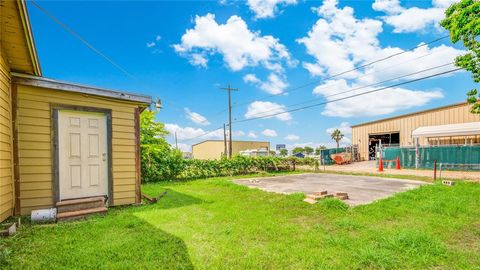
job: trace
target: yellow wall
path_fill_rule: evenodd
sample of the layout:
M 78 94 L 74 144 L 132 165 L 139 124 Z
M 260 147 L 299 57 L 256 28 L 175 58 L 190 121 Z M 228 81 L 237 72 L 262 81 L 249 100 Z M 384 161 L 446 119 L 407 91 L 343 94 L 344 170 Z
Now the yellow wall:
M 20 198 L 21 214 L 29 214 L 31 210 L 53 206 L 54 200 L 53 195 L 52 158 L 52 142 L 51 103 L 55 104 L 74 105 L 112 109 L 112 132 L 113 188 L 114 205 L 128 204 L 135 203 L 135 186 L 136 182 L 135 163 L 135 131 L 134 110 L 139 104 L 98 97 L 90 96 L 83 94 L 66 92 L 28 86 L 18 85 L 17 89 L 18 93 L 17 114 L 20 182 Z
M 352 144 L 358 144 L 360 155 L 362 159 L 368 159 L 368 146 L 369 134 L 396 132 L 400 132 L 400 146 L 413 146 L 413 141 L 411 135 L 412 131 L 421 126 L 429 126 L 451 124 L 471 122 L 475 122 L 480 121 L 480 115 L 469 113 L 470 105 L 466 103 L 463 103 L 433 110 L 425 111 L 403 116 L 401 116 L 391 119 L 387 119 L 371 123 L 368 123 L 352 127 Z M 423 145 L 427 143 L 426 138 L 420 138 L 419 144 Z
M 0 46 L 0 222 L 9 217 L 12 213 L 14 193 L 13 184 L 13 165 L 12 158 L 13 160 L 12 137 L 12 104 L 10 82 L 10 71 L 2 53 L 2 49 Z
M 224 151 L 224 141 L 209 140 L 192 146 L 192 152 L 193 158 L 198 159 L 220 159 Z M 237 155 L 240 151 L 252 149 L 266 148 L 270 151 L 270 146 L 269 142 L 242 141 L 232 141 L 232 151 L 233 155 Z

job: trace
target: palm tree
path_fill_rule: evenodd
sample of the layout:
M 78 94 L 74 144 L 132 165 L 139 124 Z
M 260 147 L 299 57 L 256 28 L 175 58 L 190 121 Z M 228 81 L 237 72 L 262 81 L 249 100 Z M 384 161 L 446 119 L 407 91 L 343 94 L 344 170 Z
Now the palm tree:
M 331 137 L 332 139 L 336 141 L 337 145 L 337 148 L 339 148 L 339 143 L 343 138 L 344 136 L 339 129 L 336 129 L 332 132 Z

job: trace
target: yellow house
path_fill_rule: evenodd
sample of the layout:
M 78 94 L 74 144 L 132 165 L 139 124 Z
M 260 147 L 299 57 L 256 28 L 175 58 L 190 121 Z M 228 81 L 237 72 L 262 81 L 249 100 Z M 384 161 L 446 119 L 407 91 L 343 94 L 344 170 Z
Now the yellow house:
M 77 199 L 104 197 L 106 205 L 122 205 L 140 202 L 139 114 L 151 104 L 151 97 L 57 81 L 42 77 L 31 29 L 25 2 L 20 0 L 0 1 L 0 222 L 12 215 L 27 215 L 33 210 L 54 207 L 66 202 L 81 201 Z
M 220 159 L 225 151 L 225 142 L 222 140 L 207 140 L 202 142 L 192 145 L 192 154 L 193 158 L 198 159 Z M 240 151 L 250 150 L 265 149 L 268 151 L 270 150 L 270 142 L 254 141 L 232 141 L 232 154 L 235 155 L 240 153 Z

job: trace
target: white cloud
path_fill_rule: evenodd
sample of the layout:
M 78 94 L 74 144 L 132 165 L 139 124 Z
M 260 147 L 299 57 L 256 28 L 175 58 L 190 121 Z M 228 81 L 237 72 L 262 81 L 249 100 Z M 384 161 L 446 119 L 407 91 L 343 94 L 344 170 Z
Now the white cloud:
M 246 135 L 245 132 L 241 131 L 234 131 L 232 132 L 233 136 L 236 136 L 241 137 Z M 228 132 L 227 133 L 228 135 Z
M 292 5 L 297 4 L 297 0 L 247 0 L 247 4 L 251 10 L 255 13 L 255 17 L 258 18 L 271 18 L 275 16 L 278 11 L 278 6 L 281 5 Z
M 183 143 L 179 143 L 177 144 L 179 149 L 183 152 L 191 152 L 191 145 Z M 171 146 L 175 147 L 175 145 L 173 145 Z
M 198 66 L 205 67 L 206 69 L 208 61 L 208 60 L 204 55 L 196 53 L 192 53 L 190 56 L 189 62 L 193 65 Z
M 199 137 L 198 138 L 199 140 L 212 139 L 219 139 L 223 138 L 223 129 L 219 129 L 214 131 L 214 132 L 209 133 L 209 134 L 201 128 L 186 127 L 182 127 L 176 124 L 173 124 L 167 123 L 164 128 L 172 134 L 177 133 L 177 136 L 178 140 L 187 140 L 195 138 Z
M 147 48 L 150 48 L 155 46 L 156 45 L 155 42 L 147 42 L 146 44 Z
M 341 142 L 345 144 L 351 144 L 351 137 L 352 131 L 351 126 L 349 122 L 343 122 L 338 126 L 336 126 L 326 129 L 326 133 L 330 134 L 329 135 L 333 133 L 333 131 L 337 129 L 341 131 L 341 132 L 344 136 Z
M 266 101 L 254 101 L 249 105 L 245 114 L 245 118 L 252 118 L 265 116 L 280 113 L 282 113 L 274 116 L 266 117 L 264 118 L 269 118 L 274 117 L 282 121 L 288 121 L 292 119 L 291 114 L 287 112 L 285 106 L 280 104 L 275 103 Z
M 280 94 L 288 87 L 288 83 L 284 80 L 283 75 L 278 75 L 274 73 L 271 73 L 268 77 L 267 81 L 262 81 L 255 76 L 257 75 L 252 74 L 248 74 L 243 77 L 245 78 L 243 78 L 246 83 L 250 83 L 255 85 L 259 87 L 261 89 L 270 94 Z
M 257 78 L 255 74 L 248 74 L 243 77 L 244 82 L 249 83 L 261 83 L 260 79 Z
M 247 136 L 247 137 L 252 138 L 257 138 L 258 137 L 255 132 L 251 131 L 250 131 Z
M 402 110 L 424 105 L 433 99 L 443 98 L 443 93 L 437 90 L 433 91 L 419 91 L 400 88 L 390 88 L 390 89 L 367 94 L 327 104 L 322 114 L 327 116 L 344 117 L 353 117 L 382 115 L 392 113 L 398 110 Z M 322 94 L 330 101 L 339 99 L 348 96 L 367 92 L 376 89 L 369 87 L 359 90 L 352 90 L 352 88 L 344 79 L 335 81 L 328 81 L 323 85 L 316 87 L 321 90 L 314 89 L 314 92 Z M 335 87 L 328 87 L 328 84 L 335 85 Z M 342 93 L 346 91 L 351 91 L 347 93 Z
M 349 122 L 343 122 L 338 126 L 336 126 L 326 129 L 326 132 L 329 134 L 333 133 L 334 130 L 338 129 L 343 133 L 341 134 L 348 135 L 352 133 L 352 131 L 351 126 Z
M 381 21 L 373 19 L 359 19 L 355 17 L 353 8 L 346 6 L 338 9 L 336 0 L 327 0 L 318 8 L 314 9 L 320 17 L 306 36 L 296 41 L 305 46 L 308 53 L 316 60 L 312 63 L 307 62 L 302 65 L 314 76 L 326 77 L 337 75 L 335 80 L 329 80 L 314 89 L 313 94 L 322 96 L 333 103 L 327 103 L 323 115 L 344 117 L 381 115 L 401 110 L 423 105 L 434 99 L 444 97 L 440 91 L 417 91 L 399 87 L 335 102 L 336 99 L 373 90 L 382 86 L 381 84 L 371 87 L 355 90 L 360 87 L 398 77 L 452 62 L 463 51 L 444 45 L 435 47 L 421 46 L 409 52 L 397 47 L 382 47 L 377 36 L 383 31 Z M 401 81 L 430 75 L 451 69 L 451 65 L 402 78 Z M 386 9 L 396 12 L 400 7 L 393 1 L 377 1 L 375 5 L 377 9 Z M 384 58 L 394 54 L 401 54 L 386 61 L 380 62 L 354 71 L 339 75 L 338 74 L 375 60 Z M 341 95 L 345 90 L 350 92 Z
M 188 119 L 197 124 L 205 126 L 210 125 L 210 123 L 207 119 L 207 118 L 200 114 L 195 112 L 193 112 L 188 108 L 184 108 L 184 110 Z
M 157 41 L 159 41 L 163 38 L 159 35 L 156 35 L 155 40 Z
M 236 71 L 240 70 L 246 67 L 254 67 L 260 65 L 268 69 L 278 71 L 279 67 L 278 63 L 282 61 L 291 62 L 290 54 L 285 46 L 279 42 L 279 40 L 270 35 L 262 36 L 259 31 L 250 31 L 245 21 L 240 17 L 235 15 L 230 17 L 225 24 L 218 24 L 215 20 L 215 15 L 209 13 L 204 16 L 196 16 L 194 28 L 188 29 L 181 39 L 181 43 L 173 45 L 176 52 L 189 58 L 192 64 L 206 66 L 207 61 L 207 57 L 216 53 L 221 54 L 226 64 L 231 70 Z M 192 61 L 191 58 L 198 58 Z
M 432 0 L 432 7 L 428 8 L 422 8 L 414 7 L 406 8 L 402 7 L 399 0 L 376 0 L 372 5 L 372 9 L 386 13 L 382 18 L 386 23 L 394 27 L 394 32 L 399 33 L 406 33 L 424 30 L 429 27 L 434 27 L 439 28 L 439 23 L 445 16 L 445 10 L 453 3 L 458 1 L 454 0 Z
M 287 140 L 294 141 L 301 139 L 300 138 L 298 135 L 290 134 L 288 135 L 283 139 Z
M 275 130 L 270 129 L 266 129 L 262 131 L 261 134 L 267 137 L 276 137 L 278 136 Z
M 176 124 L 170 123 L 165 123 L 165 129 L 171 134 L 177 133 L 177 137 L 179 141 L 187 140 L 191 140 L 196 139 L 194 140 L 200 141 L 208 139 L 223 139 L 224 137 L 223 128 L 217 129 L 213 131 L 207 131 L 200 128 L 188 127 L 182 127 Z M 238 130 L 232 133 L 234 137 L 241 137 L 246 135 L 244 131 Z M 228 138 L 228 129 L 226 134 Z

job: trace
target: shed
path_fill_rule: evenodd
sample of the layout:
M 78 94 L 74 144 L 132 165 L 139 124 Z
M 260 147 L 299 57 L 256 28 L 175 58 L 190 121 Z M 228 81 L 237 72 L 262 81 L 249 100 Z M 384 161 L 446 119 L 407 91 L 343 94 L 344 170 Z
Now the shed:
M 140 201 L 139 115 L 151 102 L 151 97 L 122 91 L 104 89 L 43 78 L 38 61 L 25 2 L 20 0 L 15 1 L 4 1 L 0 4 L 1 24 L 6 27 L 1 27 L 0 52 L 0 147 L 0 222 L 12 214 L 19 215 L 29 214 L 31 210 L 54 207 L 63 202 L 95 197 L 105 197 L 107 206 L 132 204 Z

